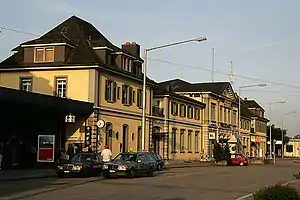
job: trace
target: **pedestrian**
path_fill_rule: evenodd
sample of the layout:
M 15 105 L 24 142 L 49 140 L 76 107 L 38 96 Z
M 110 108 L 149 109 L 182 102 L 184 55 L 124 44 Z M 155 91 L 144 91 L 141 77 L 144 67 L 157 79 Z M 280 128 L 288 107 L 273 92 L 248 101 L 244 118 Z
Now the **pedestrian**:
M 110 150 L 108 145 L 106 144 L 104 147 L 104 148 L 101 153 L 102 158 L 103 162 L 110 162 L 111 160 L 112 154 L 111 150 Z
M 4 144 L 0 143 L 0 172 L 2 170 L 2 166 L 3 154 L 4 148 L 3 150 L 3 145 Z

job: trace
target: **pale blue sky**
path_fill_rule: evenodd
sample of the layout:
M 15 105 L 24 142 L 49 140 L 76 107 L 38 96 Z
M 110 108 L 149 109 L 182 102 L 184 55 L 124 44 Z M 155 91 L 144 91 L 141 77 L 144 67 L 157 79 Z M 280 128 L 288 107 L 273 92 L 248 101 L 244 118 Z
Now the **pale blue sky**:
M 298 71 L 300 46 L 300 0 L 254 0 L 250 1 L 232 0 L 163 0 L 112 0 L 108 1 L 94 0 L 83 1 L 79 0 L 1 0 L 0 15 L 0 26 L 8 27 L 38 34 L 44 33 L 72 15 L 76 15 L 92 23 L 110 40 L 118 46 L 127 41 L 136 41 L 143 47 L 150 47 L 176 41 L 188 39 L 200 36 L 208 36 L 208 41 L 197 43 L 192 43 L 166 49 L 154 51 L 149 54 L 149 58 L 165 60 L 195 67 L 189 68 L 182 66 L 176 66 L 149 60 L 148 74 L 153 80 L 160 81 L 175 78 L 180 78 L 193 82 L 202 82 L 211 81 L 211 73 L 200 69 L 211 70 L 212 54 L 212 48 L 215 47 L 215 69 L 226 74 L 215 74 L 215 81 L 229 81 L 227 73 L 230 69 L 230 60 L 233 60 L 233 70 L 236 75 L 287 84 L 297 87 L 288 87 L 277 84 L 268 83 L 266 88 L 250 88 L 242 92 L 242 96 L 246 96 L 250 99 L 255 99 L 266 108 L 266 116 L 269 117 L 269 109 L 265 104 L 282 100 L 287 100 L 288 104 L 276 105 L 272 106 L 272 116 L 274 124 L 281 126 L 282 113 L 297 110 L 298 114 L 286 116 L 284 122 L 290 136 L 300 132 L 300 125 L 299 121 L 300 111 L 300 83 Z M 0 34 L 0 61 L 11 54 L 10 50 L 22 42 L 35 37 L 3 30 Z M 236 77 L 234 84 L 236 91 L 239 86 L 251 84 L 262 83 L 262 81 L 247 79 Z

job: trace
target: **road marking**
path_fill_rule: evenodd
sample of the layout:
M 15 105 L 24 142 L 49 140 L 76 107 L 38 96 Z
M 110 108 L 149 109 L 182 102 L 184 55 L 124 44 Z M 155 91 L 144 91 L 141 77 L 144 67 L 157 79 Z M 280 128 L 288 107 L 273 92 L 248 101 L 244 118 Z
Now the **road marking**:
M 250 193 L 250 194 L 245 195 L 234 200 L 242 200 L 247 198 L 253 196 L 254 193 Z M 293 183 L 299 181 L 299 179 L 294 180 L 290 181 L 289 181 L 285 183 L 281 184 L 282 185 L 287 185 L 291 183 Z

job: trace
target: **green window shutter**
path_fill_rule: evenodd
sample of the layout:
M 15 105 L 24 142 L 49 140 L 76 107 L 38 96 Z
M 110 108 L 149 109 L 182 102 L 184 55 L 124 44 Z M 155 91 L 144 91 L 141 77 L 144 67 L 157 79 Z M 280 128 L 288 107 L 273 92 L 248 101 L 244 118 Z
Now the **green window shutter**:
M 129 105 L 132 105 L 133 101 L 133 88 L 131 87 L 129 87 Z
M 125 85 L 122 85 L 122 104 L 125 104 L 126 100 L 126 96 L 125 91 L 126 93 L 125 89 Z
M 108 100 L 106 101 L 110 100 L 109 86 L 109 82 L 107 79 L 105 82 L 105 100 Z
M 113 86 L 113 102 L 116 102 L 117 100 L 117 83 L 118 82 L 114 81 Z

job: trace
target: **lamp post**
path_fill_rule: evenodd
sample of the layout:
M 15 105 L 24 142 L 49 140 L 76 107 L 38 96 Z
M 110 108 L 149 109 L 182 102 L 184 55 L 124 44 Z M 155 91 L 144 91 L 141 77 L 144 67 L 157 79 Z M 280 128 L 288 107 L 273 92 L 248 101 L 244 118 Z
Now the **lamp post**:
M 281 133 L 282 139 L 281 152 L 281 156 L 283 159 L 284 147 L 284 122 L 283 124 L 284 120 L 284 116 L 292 114 L 296 114 L 298 112 L 294 111 L 289 112 L 285 113 L 284 113 L 282 117 L 282 124 Z
M 164 45 L 158 46 L 151 48 L 144 49 L 143 58 L 144 59 L 143 66 L 143 96 L 142 115 L 142 148 L 144 151 L 145 147 L 145 138 L 146 116 L 145 118 L 146 112 L 146 80 L 147 58 L 147 53 L 154 50 L 172 46 L 178 45 L 191 42 L 201 42 L 207 40 L 207 38 L 205 37 L 201 37 L 197 38 L 181 41 Z
M 251 84 L 253 85 L 249 85 L 241 86 L 239 88 L 239 95 L 238 93 L 239 98 L 239 102 L 238 107 L 239 105 L 238 112 L 239 112 L 238 115 L 238 132 L 237 145 L 237 149 L 239 153 L 239 146 L 240 132 L 241 126 L 240 128 L 241 122 L 240 123 L 241 117 L 241 90 L 242 88 L 257 87 L 264 87 L 267 85 L 265 84 Z
M 270 126 L 269 124 L 270 129 L 269 127 L 270 131 L 269 129 L 270 135 L 270 156 L 271 160 L 273 158 L 272 153 L 272 126 L 271 121 L 272 113 L 271 111 L 272 105 L 277 104 L 281 104 L 286 103 L 288 102 L 283 100 L 281 101 L 269 103 L 270 112 L 269 121 Z M 275 165 L 275 158 L 274 161 L 273 161 Z M 275 157 L 275 153 L 274 156 Z

